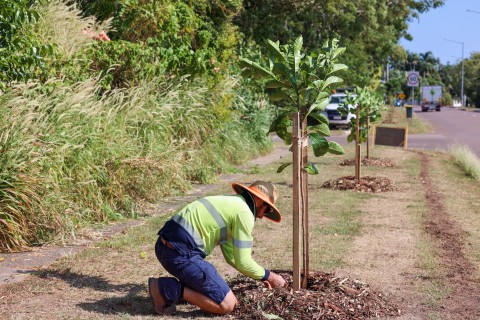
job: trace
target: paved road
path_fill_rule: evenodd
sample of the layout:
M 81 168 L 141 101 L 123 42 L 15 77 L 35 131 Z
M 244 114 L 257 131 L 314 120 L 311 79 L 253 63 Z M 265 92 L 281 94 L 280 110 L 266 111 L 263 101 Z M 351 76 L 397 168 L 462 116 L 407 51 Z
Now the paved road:
M 408 141 L 408 149 L 435 150 L 446 151 L 452 144 L 457 143 L 466 144 L 480 159 L 480 112 L 471 112 L 449 107 L 444 107 L 441 112 L 430 111 L 428 112 L 421 112 L 420 106 L 414 106 L 414 116 L 422 120 L 432 124 L 433 133 L 427 134 L 409 134 Z M 347 144 L 346 140 L 347 132 L 343 135 L 334 136 L 327 138 L 342 144 Z
M 420 107 L 415 105 L 414 110 L 414 115 L 420 119 L 428 122 L 432 124 L 433 130 L 433 134 L 421 134 L 409 135 L 409 140 L 408 144 L 409 148 L 427 149 L 430 150 L 434 149 L 447 150 L 449 146 L 455 143 L 466 144 L 480 159 L 480 112 L 473 112 L 463 111 L 459 109 L 448 107 L 444 107 L 441 112 L 421 112 Z

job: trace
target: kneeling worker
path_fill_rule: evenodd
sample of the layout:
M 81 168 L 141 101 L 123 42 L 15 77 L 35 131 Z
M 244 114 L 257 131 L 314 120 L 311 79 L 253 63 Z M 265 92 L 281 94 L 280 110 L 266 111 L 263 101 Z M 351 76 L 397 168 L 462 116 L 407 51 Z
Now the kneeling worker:
M 155 248 L 156 256 L 166 271 L 175 277 L 149 278 L 148 285 L 154 308 L 158 314 L 175 312 L 175 303 L 183 299 L 205 311 L 217 314 L 226 314 L 232 311 L 237 303 L 235 295 L 213 265 L 204 259 L 219 245 L 226 261 L 241 273 L 253 279 L 261 280 L 268 288 L 285 286 L 286 282 L 283 277 L 260 266 L 251 257 L 253 242 L 252 232 L 256 218 L 261 219 L 265 217 L 276 222 L 281 222 L 281 215 L 275 205 L 278 195 L 276 187 L 269 182 L 257 181 L 249 186 L 234 182 L 232 186 L 236 194 L 230 195 L 211 196 L 199 199 L 182 208 L 161 228 Z

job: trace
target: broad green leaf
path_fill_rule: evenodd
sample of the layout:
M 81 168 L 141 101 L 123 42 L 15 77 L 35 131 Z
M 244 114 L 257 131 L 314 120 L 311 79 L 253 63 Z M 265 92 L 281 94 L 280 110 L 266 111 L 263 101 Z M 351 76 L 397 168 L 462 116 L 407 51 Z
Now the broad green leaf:
M 292 139 L 292 135 L 291 132 L 288 132 L 288 128 L 292 126 L 292 121 L 289 114 L 286 113 L 280 116 L 275 123 L 275 130 L 274 130 L 276 133 L 284 142 L 287 145 L 291 144 Z
M 307 115 L 314 111 L 321 111 L 325 110 L 325 109 L 329 103 L 329 99 L 328 98 L 324 98 L 321 100 L 319 102 L 317 98 L 317 102 L 311 105 L 307 113 Z
M 280 166 L 277 170 L 277 173 L 281 173 L 284 169 L 292 164 L 292 162 L 287 162 L 289 163 L 285 163 Z
M 266 83 L 266 88 L 289 88 L 291 87 L 287 84 L 283 82 L 279 81 L 275 79 L 273 80 L 271 80 Z
M 310 129 L 317 133 L 321 134 L 323 136 L 330 136 L 330 132 L 329 125 L 323 122 L 319 124 L 308 128 Z
M 344 80 L 336 76 L 330 76 L 330 77 L 326 79 L 326 80 L 323 84 L 322 88 L 320 89 L 324 90 L 326 88 L 330 85 L 336 83 L 340 83 Z
M 346 48 L 344 47 L 340 47 L 342 48 L 336 48 L 334 51 L 334 55 L 333 53 L 332 59 L 335 59 L 344 52 L 345 52 Z M 332 43 L 333 45 L 333 42 Z
M 356 135 L 354 130 L 354 126 L 352 126 L 352 128 L 351 132 L 347 137 L 347 142 L 349 143 L 355 140 L 355 135 Z
M 315 119 L 320 123 L 327 124 L 328 126 L 329 122 L 328 119 L 324 114 L 316 112 L 317 113 L 313 112 L 309 114 L 309 117 L 313 117 Z
M 275 63 L 272 70 L 276 75 L 280 75 L 289 80 L 293 75 L 292 71 L 288 68 L 288 65 L 286 65 L 279 63 Z
M 270 40 L 267 41 L 267 42 L 269 46 L 269 51 L 273 53 L 276 57 L 276 58 L 280 60 L 279 62 L 286 64 L 288 64 L 288 60 L 286 56 L 281 50 L 278 42 L 274 42 Z
M 304 56 L 301 52 L 303 45 L 303 39 L 301 36 L 297 38 L 294 43 L 294 64 L 293 68 L 295 73 L 299 72 L 300 64 L 301 61 Z
M 264 68 L 258 63 L 250 60 L 248 59 L 242 58 L 240 59 L 242 66 L 243 66 L 252 70 L 253 71 L 255 76 L 261 78 L 261 77 L 268 78 L 268 77 L 275 78 L 275 76 L 271 71 Z
M 318 133 L 308 133 L 314 153 L 315 156 L 317 157 L 325 155 L 328 152 L 329 148 L 329 144 L 327 140 L 322 136 Z
M 304 166 L 305 171 L 309 174 L 314 175 L 318 174 L 319 172 L 315 165 L 312 163 L 308 163 L 308 164 Z
M 348 69 L 348 66 L 344 64 L 334 64 L 334 65 L 328 74 L 331 74 L 335 72 L 339 72 L 337 71 Z
M 280 89 L 278 89 L 273 92 L 274 93 L 269 94 L 270 99 L 273 101 L 280 101 L 286 99 L 290 99 L 291 101 L 291 97 L 284 91 Z
M 328 152 L 336 155 L 340 155 L 345 153 L 344 149 L 337 143 L 333 141 L 329 141 L 329 148 Z

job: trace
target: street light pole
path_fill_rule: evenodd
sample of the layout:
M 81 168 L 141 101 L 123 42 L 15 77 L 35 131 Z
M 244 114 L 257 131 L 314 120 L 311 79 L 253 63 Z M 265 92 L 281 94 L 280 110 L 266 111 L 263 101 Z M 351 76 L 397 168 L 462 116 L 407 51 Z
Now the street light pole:
M 461 76 L 461 104 L 462 108 L 465 107 L 464 94 L 464 42 L 457 41 L 443 38 L 446 42 L 447 41 L 455 43 L 463 45 L 462 46 L 462 59 Z

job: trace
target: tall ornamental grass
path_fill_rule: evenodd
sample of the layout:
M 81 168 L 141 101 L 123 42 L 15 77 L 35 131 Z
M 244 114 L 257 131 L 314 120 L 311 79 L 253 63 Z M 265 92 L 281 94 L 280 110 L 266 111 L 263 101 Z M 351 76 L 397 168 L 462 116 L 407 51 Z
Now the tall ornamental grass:
M 265 134 L 270 116 L 256 98 L 233 90 L 237 83 L 231 79 L 224 80 L 221 92 L 209 89 L 199 80 L 177 79 L 156 79 L 131 88 L 104 93 L 94 78 L 65 87 L 59 79 L 46 84 L 53 91 L 45 92 L 44 85 L 35 84 L 19 85 L 7 94 L 0 96 L 0 251 L 14 251 L 71 234 L 78 226 L 138 215 L 140 201 L 154 202 L 165 196 L 185 192 L 193 182 L 204 183 L 213 179 L 231 164 L 239 163 L 270 148 L 270 143 Z
M 480 161 L 476 155 L 471 151 L 468 146 L 461 144 L 455 144 L 450 147 L 450 153 L 453 155 L 455 163 L 469 176 L 477 180 L 480 180 Z

